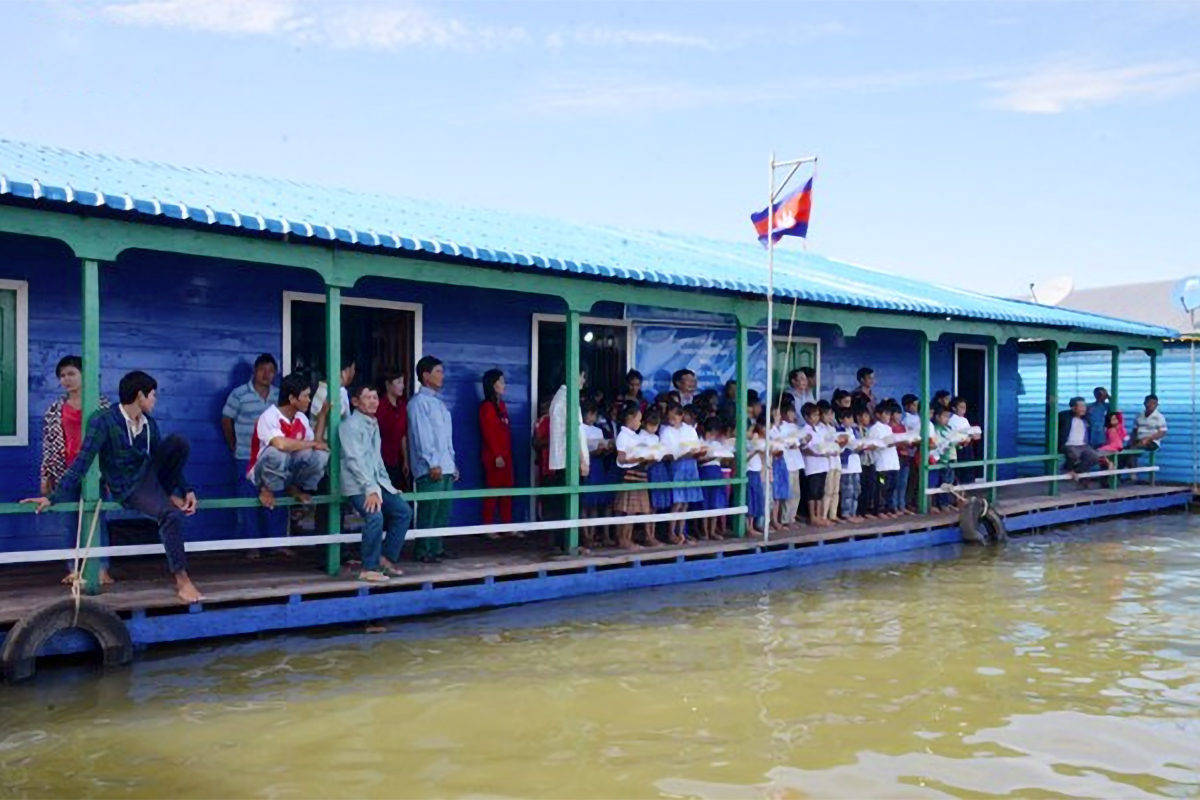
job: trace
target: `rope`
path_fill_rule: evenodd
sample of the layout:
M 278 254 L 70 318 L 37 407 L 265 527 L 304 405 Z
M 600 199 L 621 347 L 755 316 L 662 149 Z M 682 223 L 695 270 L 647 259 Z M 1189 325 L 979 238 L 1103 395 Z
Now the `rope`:
M 73 579 L 71 583 L 71 593 L 74 603 L 75 612 L 73 626 L 77 627 L 82 603 L 83 574 L 90 556 L 95 534 L 103 504 L 103 500 L 98 500 L 93 515 L 89 531 L 86 547 L 82 547 L 82 527 L 84 516 L 84 501 L 82 497 L 79 502 L 79 510 L 73 570 Z
M 791 370 L 791 355 L 793 346 L 794 332 L 794 327 L 798 301 L 794 296 L 788 332 L 788 338 L 785 361 L 789 374 Z M 789 392 L 785 389 L 779 396 L 777 407 L 782 411 L 783 396 Z M 812 386 L 809 391 L 813 391 Z M 800 408 L 795 410 L 799 412 Z

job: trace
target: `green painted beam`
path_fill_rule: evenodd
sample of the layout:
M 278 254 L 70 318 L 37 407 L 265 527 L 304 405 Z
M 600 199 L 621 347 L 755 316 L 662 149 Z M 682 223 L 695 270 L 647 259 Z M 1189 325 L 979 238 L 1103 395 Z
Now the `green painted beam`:
M 567 311 L 565 328 L 566 344 L 565 378 L 566 382 L 566 464 L 565 487 L 575 490 L 580 486 L 580 430 L 576 417 L 581 406 L 579 377 L 581 370 L 580 311 L 572 308 Z M 579 528 L 572 526 L 565 530 L 564 551 L 569 554 L 577 554 L 579 546 Z M 580 512 L 580 501 L 578 492 L 572 491 L 568 498 L 567 519 L 578 520 Z
M 749 379 L 748 374 L 748 326 L 740 322 L 737 329 L 736 340 L 736 367 L 735 438 L 736 442 L 734 476 L 742 480 L 734 488 L 734 504 L 739 507 L 747 505 L 747 488 L 745 480 L 747 473 L 747 430 L 748 400 L 747 396 Z M 732 530 L 737 538 L 744 538 L 746 534 L 746 515 L 738 515 L 733 521 Z
M 336 286 L 326 286 L 326 378 L 328 390 L 328 410 L 326 428 L 330 453 L 328 482 L 330 496 L 340 497 L 340 443 L 338 432 L 341 414 L 341 289 Z M 326 570 L 330 576 L 339 575 L 341 568 L 341 548 L 339 544 L 328 544 Z M 336 534 L 341 532 L 341 504 L 332 504 L 328 510 L 327 533 Z
M 999 402 L 1000 398 L 999 383 L 999 345 L 993 342 L 988 345 L 987 353 L 988 363 L 988 404 L 987 441 L 985 458 L 991 461 L 990 465 L 985 469 L 988 481 L 996 481 L 998 472 L 996 460 L 999 456 Z M 991 488 L 989 492 L 989 502 L 995 503 L 998 497 L 996 488 Z
M 83 363 L 81 396 L 83 425 L 86 432 L 87 422 L 99 407 L 100 394 L 100 267 L 97 261 L 85 258 L 82 262 L 82 359 Z M 96 503 L 101 499 L 99 464 L 98 460 L 93 463 L 86 476 L 82 488 L 85 510 L 83 517 L 81 535 L 85 550 L 95 545 L 95 537 L 91 529 L 91 523 Z M 84 593 L 97 596 L 101 590 L 98 559 L 89 558 L 85 564 L 82 573 Z
M 1058 469 L 1058 439 L 1059 435 L 1058 398 L 1059 372 L 1059 345 L 1050 341 L 1046 346 L 1047 366 L 1046 397 L 1046 452 L 1056 456 L 1047 463 L 1047 475 L 1057 474 Z M 1048 492 L 1052 497 L 1058 494 L 1057 481 L 1050 481 Z
M 920 356 L 919 378 L 920 382 L 919 395 L 919 406 L 921 418 L 921 441 L 919 446 L 918 481 L 917 503 L 919 513 L 926 514 L 929 510 L 929 496 L 925 493 L 929 487 L 931 420 L 931 393 L 930 344 L 928 336 L 922 333 L 919 340 Z

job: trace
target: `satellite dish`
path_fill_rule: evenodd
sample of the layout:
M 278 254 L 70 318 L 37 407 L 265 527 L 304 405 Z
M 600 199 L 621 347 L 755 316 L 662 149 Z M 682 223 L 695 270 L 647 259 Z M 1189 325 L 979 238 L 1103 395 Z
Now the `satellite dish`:
M 1182 280 L 1176 284 L 1171 293 L 1172 304 L 1181 308 L 1184 312 L 1189 314 L 1200 308 L 1200 276 L 1193 276 Z
M 1046 306 L 1057 306 L 1070 295 L 1074 288 L 1074 279 L 1068 276 L 1054 278 L 1041 282 L 1030 284 L 1030 291 L 1034 302 Z

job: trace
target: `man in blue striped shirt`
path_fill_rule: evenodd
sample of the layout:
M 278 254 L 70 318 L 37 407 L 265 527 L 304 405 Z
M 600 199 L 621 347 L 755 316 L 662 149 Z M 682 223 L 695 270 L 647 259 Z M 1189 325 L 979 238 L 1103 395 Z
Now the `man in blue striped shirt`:
M 252 378 L 248 383 L 237 387 L 230 393 L 223 409 L 221 422 L 225 440 L 235 460 L 235 491 L 238 498 L 258 498 L 258 489 L 246 477 L 249 467 L 251 442 L 256 425 L 262 413 L 278 402 L 278 390 L 273 384 L 278 370 L 276 361 L 271 354 L 262 354 L 255 360 Z M 237 514 L 239 532 L 243 538 L 260 538 L 271 537 L 273 528 L 279 528 L 277 535 L 283 535 L 282 523 L 286 516 L 281 512 L 277 513 L 260 506 L 253 508 L 238 509 Z M 251 550 L 250 557 L 257 558 L 258 550 Z
M 420 389 L 408 403 L 409 428 L 410 465 L 417 493 L 451 491 L 459 476 L 455 461 L 451 415 L 441 395 L 444 382 L 444 369 L 441 361 L 431 356 L 424 356 L 417 364 L 416 371 Z M 418 500 L 417 511 L 418 528 L 424 529 L 445 527 L 448 523 L 452 504 L 451 500 Z M 440 537 L 422 537 L 416 542 L 414 554 L 418 561 L 433 563 L 451 556 L 445 551 Z

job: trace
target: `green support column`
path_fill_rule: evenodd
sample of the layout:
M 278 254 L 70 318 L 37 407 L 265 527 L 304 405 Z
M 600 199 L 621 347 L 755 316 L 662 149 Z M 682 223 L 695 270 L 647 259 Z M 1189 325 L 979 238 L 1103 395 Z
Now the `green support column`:
M 1058 361 L 1059 350 L 1057 342 L 1047 342 L 1046 403 L 1046 453 L 1056 457 L 1046 461 L 1046 475 L 1055 475 L 1058 470 L 1058 401 L 1059 366 Z M 1048 491 L 1051 496 L 1058 495 L 1058 485 L 1055 480 L 1048 483 Z
M 326 286 L 326 378 L 328 389 L 328 414 L 326 428 L 330 452 L 328 481 L 330 495 L 337 496 L 340 492 L 340 477 L 339 473 L 340 445 L 338 434 L 341 412 L 341 288 L 336 286 Z M 335 543 L 327 546 L 327 573 L 331 576 L 339 575 L 341 568 L 341 546 Z M 328 506 L 327 534 L 341 534 L 341 504 L 333 503 Z
M 566 466 L 565 485 L 573 490 L 567 497 L 567 518 L 572 521 L 579 520 L 580 496 L 577 491 L 580 485 L 580 457 L 578 413 L 581 408 L 579 378 L 581 368 L 580 351 L 580 326 L 581 312 L 570 308 L 566 315 L 566 378 L 567 398 L 566 421 Z M 569 554 L 577 553 L 579 545 L 579 528 L 572 526 L 566 530 L 564 549 Z
M 1157 353 L 1152 350 L 1149 351 L 1150 365 L 1150 394 L 1157 395 Z M 1155 466 L 1157 451 L 1152 451 L 1149 455 L 1149 462 L 1150 466 Z M 1150 484 L 1155 486 L 1157 473 L 1150 472 Z
M 82 265 L 82 355 L 83 366 L 81 398 L 85 430 L 90 416 L 98 410 L 100 394 L 100 316 L 99 262 L 92 260 L 83 260 Z M 82 493 L 85 509 L 83 517 L 81 536 L 85 548 L 94 545 L 94 535 L 89 537 L 96 504 L 100 498 L 100 483 L 99 466 L 98 461 L 93 463 L 84 481 Z M 99 579 L 99 558 L 89 558 L 83 567 L 84 592 L 89 595 L 98 595 L 101 589 Z
M 988 412 L 986 454 L 984 459 L 994 461 L 999 458 L 998 446 L 999 438 L 999 343 L 993 340 L 988 347 Z M 985 468 L 986 479 L 990 481 L 996 481 L 998 474 L 998 466 L 994 462 Z M 998 492 L 994 486 L 989 491 L 989 502 L 996 503 Z
M 920 358 L 920 387 L 921 441 L 919 445 L 918 482 L 917 502 L 919 514 L 929 513 L 929 496 L 925 493 L 929 485 L 930 451 L 929 444 L 931 432 L 931 403 L 930 346 L 929 337 L 922 332 L 919 336 Z
M 1110 401 L 1109 409 L 1115 411 L 1120 409 L 1119 395 L 1120 349 L 1114 346 L 1111 356 Z M 1114 475 L 1109 477 L 1109 487 L 1114 490 L 1118 488 L 1119 484 L 1119 476 Z M 1113 464 L 1113 468 L 1120 467 L 1119 461 Z
M 736 455 L 733 476 L 742 479 L 746 477 L 747 452 L 746 419 L 748 411 L 747 393 L 749 380 L 747 359 L 749 351 L 748 342 L 749 328 L 739 320 L 737 332 L 736 357 L 736 381 L 737 385 L 735 433 L 736 437 Z M 747 505 L 747 488 L 744 482 L 735 485 L 733 495 L 735 508 Z M 746 534 L 746 514 L 738 514 L 733 520 L 732 530 L 738 538 L 744 538 Z

